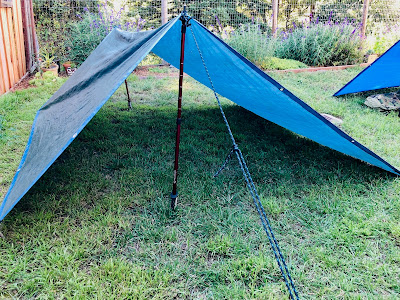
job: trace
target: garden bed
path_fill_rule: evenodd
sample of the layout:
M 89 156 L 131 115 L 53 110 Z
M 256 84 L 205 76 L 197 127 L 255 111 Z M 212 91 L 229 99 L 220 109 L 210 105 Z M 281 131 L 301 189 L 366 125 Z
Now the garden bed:
M 357 68 L 361 67 L 363 68 L 369 66 L 369 64 L 367 63 L 361 63 L 363 64 L 349 65 L 336 66 L 322 67 L 312 67 L 297 69 L 276 70 L 271 70 L 268 72 L 287 73 L 298 73 L 307 72 L 326 71 L 331 71 L 344 70 L 350 68 Z

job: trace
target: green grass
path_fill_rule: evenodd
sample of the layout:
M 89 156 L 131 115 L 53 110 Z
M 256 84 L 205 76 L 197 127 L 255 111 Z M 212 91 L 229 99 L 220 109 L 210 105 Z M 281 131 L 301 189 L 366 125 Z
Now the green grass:
M 363 104 L 367 96 L 369 95 L 388 91 L 376 91 L 340 97 L 331 97 L 335 92 L 362 70 L 362 68 L 357 68 L 336 72 L 316 72 L 300 74 L 296 74 L 292 73 L 284 75 L 272 73 L 273 77 L 299 97 L 310 105 L 320 113 L 327 113 L 339 117 L 344 120 L 342 129 L 357 140 L 376 152 L 395 166 L 400 167 L 400 144 L 396 141 L 400 135 L 400 120 L 397 112 L 393 112 L 386 116 L 376 110 L 371 109 Z
M 258 65 L 264 70 L 284 70 L 291 69 L 308 68 L 306 67 L 308 66 L 301 62 L 295 60 L 289 59 L 285 59 L 274 57 L 266 57 L 259 61 L 257 65 Z
M 211 92 L 192 80 L 185 81 L 181 149 L 178 211 L 169 210 L 169 196 L 172 184 L 177 88 L 177 78 L 154 79 L 150 77 L 142 81 L 133 76 L 128 79 L 135 108 L 128 112 L 123 86 L 100 111 L 77 138 L 4 220 L 1 230 L 5 237 L 0 240 L 0 297 L 33 298 L 53 298 L 210 299 L 278 299 L 288 297 L 266 237 L 246 189 L 236 161 L 232 160 L 226 170 L 214 180 L 211 175 L 222 163 L 230 147 L 229 140 Z M 224 100 L 223 105 L 239 144 L 245 156 L 302 298 L 349 299 L 397 299 L 400 295 L 400 224 L 399 179 L 385 172 L 295 135 Z M 362 95 L 336 99 L 329 96 L 360 70 L 293 74 L 273 74 L 275 78 L 319 111 L 333 114 L 344 118 L 343 128 L 398 166 L 399 119 L 393 114 L 388 117 L 362 106 Z M 0 98 L 0 142 L 1 194 L 5 193 L 21 157 L 35 112 L 58 87 L 35 88 L 8 94 Z

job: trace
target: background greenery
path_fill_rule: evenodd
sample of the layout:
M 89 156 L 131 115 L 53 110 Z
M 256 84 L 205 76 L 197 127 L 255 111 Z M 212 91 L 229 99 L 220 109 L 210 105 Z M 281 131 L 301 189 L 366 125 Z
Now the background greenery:
M 368 25 L 368 40 L 361 40 L 359 34 L 362 0 L 348 0 L 337 2 L 322 0 L 317 1 L 295 0 L 282 1 L 280 6 L 278 38 L 272 38 L 271 21 L 272 8 L 269 0 L 244 1 L 218 0 L 208 1 L 186 1 L 189 13 L 215 33 L 230 41 L 237 48 L 242 49 L 245 56 L 261 66 L 262 62 L 273 56 L 280 58 L 299 60 L 307 65 L 320 66 L 356 63 L 364 61 L 366 54 L 375 53 L 381 54 L 400 38 L 398 17 L 400 6 L 384 0 L 375 1 L 371 3 Z M 160 1 L 150 0 L 143 1 L 129 0 L 120 3 L 116 1 L 96 1 L 34 0 L 34 10 L 40 47 L 44 51 L 57 56 L 61 62 L 70 60 L 81 63 L 110 31 L 114 27 L 132 31 L 155 28 L 159 26 L 161 21 L 161 8 Z M 169 18 L 178 14 L 182 9 L 183 1 L 175 0 L 169 2 Z M 257 57 L 251 52 L 257 51 Z
M 250 60 L 263 68 L 268 68 L 264 62 L 269 60 L 274 57 L 299 61 L 310 66 L 328 66 L 354 64 L 363 62 L 365 52 L 363 40 L 360 37 L 360 33 L 358 25 L 345 21 L 341 23 L 336 23 L 329 21 L 322 23 L 318 20 L 314 20 L 310 22 L 296 26 L 288 31 L 280 31 L 276 36 L 263 32 L 258 23 L 243 25 L 239 30 L 233 32 L 228 35 L 227 40 L 230 45 Z

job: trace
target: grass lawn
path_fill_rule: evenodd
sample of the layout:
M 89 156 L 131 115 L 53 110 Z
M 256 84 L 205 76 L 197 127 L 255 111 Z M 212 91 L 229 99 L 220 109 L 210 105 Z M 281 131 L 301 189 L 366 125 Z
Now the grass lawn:
M 134 109 L 128 112 L 124 87 L 120 88 L 54 164 L 5 219 L 0 229 L 5 237 L 0 240 L 0 297 L 36 298 L 163 299 L 183 298 L 206 299 L 275 299 L 288 298 L 285 286 L 236 161 L 232 160 L 222 174 L 214 180 L 211 175 L 222 163 L 231 145 L 212 92 L 190 79 L 185 81 L 183 108 L 178 211 L 172 212 L 169 208 L 173 165 L 177 88 L 177 78 L 140 78 L 131 75 L 129 82 Z M 301 298 L 330 299 L 398 299 L 400 295 L 400 180 L 387 173 L 298 136 L 225 100 L 223 104 L 234 133 L 246 159 L 300 294 Z M 339 116 L 345 120 L 342 128 L 395 165 L 400 167 L 400 120 L 394 112 L 387 116 L 362 106 L 364 95 L 335 98 L 330 96 L 361 69 L 343 71 L 271 75 L 290 90 L 319 111 Z M 0 98 L 0 196 L 4 196 L 21 158 L 36 111 L 62 83 L 14 92 Z M 154 76 L 162 72 L 154 68 Z

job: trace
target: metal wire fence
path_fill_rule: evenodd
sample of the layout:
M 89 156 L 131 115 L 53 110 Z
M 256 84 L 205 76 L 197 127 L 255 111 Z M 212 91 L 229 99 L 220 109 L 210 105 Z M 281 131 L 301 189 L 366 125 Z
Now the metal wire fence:
M 83 21 L 88 14 L 92 14 L 92 19 L 95 15 L 111 27 L 117 25 L 124 29 L 135 30 L 154 28 L 161 25 L 161 0 L 146 0 L 142 1 L 130 0 L 33 0 L 35 18 L 40 47 L 49 52 L 56 52 L 60 58 L 68 55 L 68 40 L 71 40 L 71 24 L 76 24 Z M 185 1 L 189 13 L 212 30 L 220 33 L 226 30 L 236 30 L 243 24 L 256 23 L 265 31 L 271 30 L 273 15 L 272 0 L 203 0 L 167 0 L 167 14 L 168 20 L 179 14 Z M 278 0 L 278 28 L 287 30 L 298 24 L 318 19 L 322 22 L 341 22 L 347 20 L 359 25 L 362 21 L 363 7 L 364 0 Z M 391 30 L 398 30 L 398 25 L 400 14 L 400 0 L 372 0 L 369 6 L 367 25 L 367 35 L 372 36 L 382 34 Z M 90 28 L 97 26 L 95 22 Z
M 271 26 L 273 13 L 271 0 L 256 0 L 252 1 L 230 0 L 188 1 L 188 8 L 190 13 L 207 26 L 218 25 L 218 19 L 223 25 L 227 26 L 238 27 L 242 24 L 248 23 L 256 20 L 261 23 Z M 278 17 L 278 27 L 287 29 L 295 23 L 305 22 L 313 18 L 318 18 L 322 21 L 326 21 L 331 20 L 340 22 L 346 19 L 358 23 L 362 23 L 363 6 L 364 0 L 279 0 Z M 368 33 L 373 34 L 377 26 L 383 26 L 390 27 L 397 24 L 400 16 L 400 1 L 396 0 L 375 0 L 370 3 L 367 22 Z M 170 2 L 168 12 L 170 16 L 175 16 L 181 8 L 183 3 L 175 0 Z

